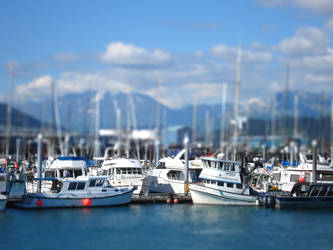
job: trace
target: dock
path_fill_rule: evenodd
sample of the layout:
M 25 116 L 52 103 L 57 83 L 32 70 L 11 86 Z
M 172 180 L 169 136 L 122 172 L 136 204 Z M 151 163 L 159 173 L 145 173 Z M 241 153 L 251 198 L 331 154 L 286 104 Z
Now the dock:
M 173 203 L 192 203 L 192 199 L 190 195 L 190 194 L 177 194 L 157 193 L 151 193 L 153 194 L 143 195 L 133 195 L 132 199 L 131 204 L 147 204 L 166 203 L 168 204 Z

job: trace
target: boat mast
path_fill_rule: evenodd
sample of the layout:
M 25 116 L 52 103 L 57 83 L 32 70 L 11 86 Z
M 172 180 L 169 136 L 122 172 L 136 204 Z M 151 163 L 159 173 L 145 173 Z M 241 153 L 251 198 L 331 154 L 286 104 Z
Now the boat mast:
M 241 59 L 242 53 L 241 44 L 240 46 L 237 53 L 237 59 L 236 78 L 236 85 L 235 98 L 234 117 L 235 122 L 234 131 L 234 150 L 233 157 L 235 161 L 236 159 L 237 150 L 238 138 L 238 129 L 239 111 L 239 98 L 240 84 L 240 80 L 241 68 L 240 70 L 241 64 Z
M 158 165 L 160 149 L 160 130 L 159 132 L 160 126 L 160 104 L 159 99 L 160 95 L 161 81 L 161 80 L 158 76 L 158 83 L 157 96 L 156 101 L 157 99 L 157 104 L 156 121 L 156 130 L 155 147 L 155 162 L 156 166 Z
M 299 117 L 298 110 L 298 103 L 299 99 L 297 94 L 295 94 L 294 97 L 294 124 L 293 135 L 294 139 L 297 138 L 298 134 L 298 115 Z
M 196 118 L 197 114 L 196 116 L 197 110 L 197 101 L 198 97 L 197 92 L 194 96 L 193 110 L 192 119 L 192 145 L 195 146 L 196 142 Z
M 56 92 L 54 82 L 51 83 L 52 89 L 53 101 L 52 99 L 54 111 L 56 124 L 57 132 L 58 142 L 59 140 L 60 151 L 62 156 L 64 155 L 64 151 L 62 138 L 62 134 L 60 122 L 60 118 L 58 106 Z
M 225 134 L 226 116 L 226 104 L 227 94 L 226 96 L 227 90 L 227 84 L 224 83 L 222 86 L 222 94 L 221 111 L 221 123 L 220 146 L 221 154 L 223 151 L 223 147 L 225 140 Z
M 331 100 L 331 166 L 333 166 L 333 100 Z
M 100 118 L 100 105 L 101 93 L 97 93 L 96 95 L 95 102 L 96 100 L 95 111 L 95 133 L 94 150 L 94 157 L 99 157 L 100 155 L 100 151 L 99 136 Z
M 131 115 L 133 123 L 133 127 L 134 131 L 137 130 L 137 124 L 135 111 L 135 107 L 132 94 L 130 92 L 129 97 L 130 105 Z M 139 161 L 140 159 L 140 151 L 139 142 L 137 138 L 133 138 L 135 139 L 135 144 L 137 153 L 137 157 Z
M 10 155 L 9 154 L 10 147 L 11 131 L 12 127 L 11 116 L 12 111 L 11 109 L 13 97 L 13 88 L 14 82 L 13 84 L 14 72 L 14 63 L 9 63 L 9 75 L 10 79 L 9 84 L 9 90 L 7 108 L 7 127 L 6 146 L 6 156 Z

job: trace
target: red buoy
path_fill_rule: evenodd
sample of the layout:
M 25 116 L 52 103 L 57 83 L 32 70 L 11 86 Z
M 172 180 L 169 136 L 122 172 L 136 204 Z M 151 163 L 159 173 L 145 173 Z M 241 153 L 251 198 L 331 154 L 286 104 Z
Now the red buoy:
M 167 204 L 170 204 L 172 200 L 170 199 L 172 198 L 168 198 L 166 201 Z
M 298 180 L 299 182 L 300 183 L 304 183 L 305 182 L 305 178 L 301 176 L 301 178 L 300 176 Z
M 43 205 L 43 201 L 39 199 L 39 200 L 36 201 L 36 205 L 39 207 L 41 207 Z
M 176 198 L 172 201 L 176 204 L 180 201 L 178 200 L 180 199 Z
M 84 198 L 86 199 L 82 199 L 82 204 L 85 206 L 90 206 L 91 204 L 91 200 L 88 198 Z
M 18 163 L 16 161 L 14 164 L 15 168 L 18 168 Z

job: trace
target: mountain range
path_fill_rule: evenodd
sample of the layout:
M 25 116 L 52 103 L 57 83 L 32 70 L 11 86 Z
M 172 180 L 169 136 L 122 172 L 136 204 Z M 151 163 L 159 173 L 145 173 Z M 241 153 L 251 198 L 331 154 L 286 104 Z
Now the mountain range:
M 120 111 L 121 128 L 127 128 L 129 118 L 132 129 L 135 123 L 137 128 L 155 128 L 157 121 L 157 113 L 159 109 L 160 126 L 192 126 L 193 106 L 188 106 L 177 109 L 170 108 L 147 95 L 136 93 L 130 95 L 123 93 L 114 94 L 107 92 L 100 97 L 99 108 L 100 112 L 99 127 L 104 129 L 116 127 L 116 106 Z M 62 127 L 80 132 L 88 132 L 94 129 L 96 109 L 96 99 L 97 93 L 92 91 L 89 91 L 77 94 L 68 94 L 57 98 L 59 118 Z M 244 116 L 246 113 L 249 118 L 268 120 L 272 119 L 272 103 L 274 104 L 277 117 L 293 115 L 295 91 L 277 92 L 274 102 L 255 101 L 243 103 L 240 108 L 240 114 Z M 323 116 L 327 116 L 330 111 L 330 105 L 331 99 L 320 94 L 304 92 L 297 92 L 298 98 L 298 111 L 299 117 L 317 118 Z M 16 103 L 17 112 L 23 112 L 29 115 L 29 124 L 38 124 L 38 119 L 42 124 L 51 123 L 55 123 L 57 115 L 53 111 L 51 97 L 41 102 L 33 101 L 29 101 L 25 103 Z M 197 130 L 204 131 L 208 121 L 212 130 L 219 130 L 221 122 L 221 104 L 207 105 L 209 104 L 200 104 L 197 106 L 196 117 Z M 226 108 L 227 112 L 226 117 L 230 121 L 233 114 L 233 104 L 227 103 Z M 3 103 L 1 107 L 5 107 Z

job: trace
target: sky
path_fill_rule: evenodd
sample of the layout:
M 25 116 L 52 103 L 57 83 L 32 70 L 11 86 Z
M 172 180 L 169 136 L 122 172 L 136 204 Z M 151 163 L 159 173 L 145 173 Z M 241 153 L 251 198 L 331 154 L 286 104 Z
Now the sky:
M 117 92 L 137 92 L 146 94 L 160 101 L 171 108 L 178 108 L 188 105 L 192 105 L 195 99 L 199 103 L 221 103 L 223 83 L 228 86 L 227 100 L 233 100 L 235 89 L 237 52 L 241 50 L 241 82 L 240 95 L 242 103 L 256 102 L 260 104 L 270 103 L 277 92 L 283 90 L 286 82 L 286 70 L 289 64 L 289 85 L 291 90 L 321 93 L 330 96 L 333 89 L 333 50 L 331 38 L 333 34 L 333 0 L 249 0 L 227 1 L 212 0 L 198 1 L 144 1 L 88 1 L 70 0 L 48 1 L 38 0 L 32 1 L 0 0 L 0 8 L 0 100 L 6 101 L 9 92 L 10 68 L 14 73 L 14 100 L 18 102 L 24 100 L 42 100 L 50 95 L 51 82 L 55 83 L 58 96 L 70 93 L 79 93 L 89 90 Z

